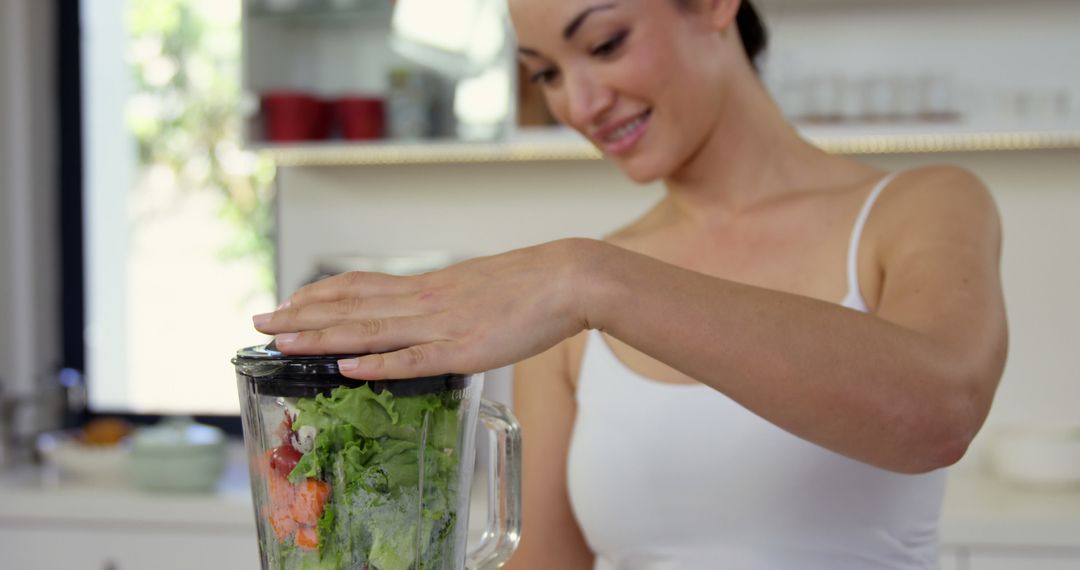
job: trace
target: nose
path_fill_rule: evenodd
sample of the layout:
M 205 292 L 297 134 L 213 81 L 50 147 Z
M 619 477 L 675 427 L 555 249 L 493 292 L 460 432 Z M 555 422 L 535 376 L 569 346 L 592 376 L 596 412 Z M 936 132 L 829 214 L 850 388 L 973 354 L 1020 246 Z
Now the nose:
M 598 123 L 600 119 L 612 105 L 614 101 L 614 92 L 587 73 L 579 72 L 568 78 L 567 84 L 568 94 L 567 92 L 569 117 L 572 126 L 583 130 Z

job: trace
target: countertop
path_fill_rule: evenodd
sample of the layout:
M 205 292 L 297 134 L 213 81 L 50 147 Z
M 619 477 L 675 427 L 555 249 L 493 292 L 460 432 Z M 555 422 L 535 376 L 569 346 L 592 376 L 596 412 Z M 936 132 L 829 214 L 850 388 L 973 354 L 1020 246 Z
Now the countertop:
M 1018 486 L 984 474 L 951 474 L 947 480 L 941 523 L 940 537 L 943 545 L 1040 547 L 1045 546 L 1080 549 L 1080 488 L 1055 489 Z
M 149 493 L 119 486 L 95 486 L 52 481 L 36 468 L 0 475 L 0 526 L 33 524 L 124 528 L 130 526 L 254 533 L 254 518 L 247 477 L 242 464 L 233 463 L 227 471 L 215 493 L 198 495 Z M 941 526 L 942 546 L 972 546 L 983 545 L 1080 549 L 1080 489 L 1041 489 L 1020 487 L 979 473 L 951 473 L 947 483 Z M 483 490 L 478 488 L 474 495 L 473 526 L 482 522 Z

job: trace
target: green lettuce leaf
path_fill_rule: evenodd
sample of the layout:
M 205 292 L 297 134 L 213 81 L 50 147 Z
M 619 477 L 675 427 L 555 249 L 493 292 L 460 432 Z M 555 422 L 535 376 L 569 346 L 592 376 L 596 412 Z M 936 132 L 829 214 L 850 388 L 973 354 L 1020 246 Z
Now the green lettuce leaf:
M 376 395 L 367 385 L 357 388 L 339 388 L 334 390 L 329 398 L 321 394 L 312 399 L 304 399 L 297 402 L 298 416 L 294 424 L 294 429 L 308 424 L 319 429 L 341 422 L 349 423 L 365 438 L 377 438 L 387 435 L 390 429 L 399 424 L 399 417 L 394 408 L 393 397 L 388 390 Z
M 373 570 L 405 570 L 423 567 L 450 554 L 455 520 L 458 469 L 459 401 L 444 394 L 403 397 L 395 397 L 387 390 L 376 395 L 366 384 L 356 387 L 339 387 L 329 394 L 298 400 L 294 430 L 310 425 L 317 430 L 311 450 L 304 454 L 288 478 L 295 484 L 312 477 L 331 483 L 331 494 L 316 528 L 320 541 L 319 553 L 303 557 L 336 567 L 365 560 Z M 424 484 L 420 490 L 420 460 L 423 458 Z M 323 570 L 321 566 L 305 566 L 302 570 Z M 418 543 L 423 560 L 416 560 Z

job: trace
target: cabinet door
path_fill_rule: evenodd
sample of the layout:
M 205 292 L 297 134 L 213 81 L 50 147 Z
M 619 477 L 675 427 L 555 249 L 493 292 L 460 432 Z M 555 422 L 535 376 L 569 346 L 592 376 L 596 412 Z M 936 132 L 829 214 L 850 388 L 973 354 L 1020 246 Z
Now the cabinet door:
M 254 532 L 231 531 L 167 530 L 60 528 L 43 527 L 33 528 L 0 528 L 0 567 L 24 570 L 180 570 L 227 568 L 231 570 L 258 570 L 260 566 Z
M 939 553 L 939 570 L 963 570 L 965 567 L 961 565 L 961 554 L 956 548 L 941 546 Z
M 1040 552 L 1034 549 L 1029 552 L 981 552 L 973 550 L 970 556 L 969 570 L 1080 570 L 1080 553 Z

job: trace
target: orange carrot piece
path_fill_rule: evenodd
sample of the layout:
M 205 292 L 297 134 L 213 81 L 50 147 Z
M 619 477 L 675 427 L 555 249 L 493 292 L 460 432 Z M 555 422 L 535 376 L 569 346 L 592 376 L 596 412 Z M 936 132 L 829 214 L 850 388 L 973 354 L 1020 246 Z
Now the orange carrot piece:
M 270 503 L 277 509 L 287 510 L 295 500 L 296 490 L 287 479 L 271 471 L 266 477 L 267 487 Z
M 269 523 L 278 539 L 283 541 L 291 537 L 300 525 L 291 514 L 291 506 L 294 502 L 296 491 L 286 478 L 277 473 L 272 469 L 267 468 L 262 473 L 266 486 L 268 503 L 263 510 L 263 516 Z
M 297 546 L 306 550 L 317 550 L 319 543 L 319 539 L 316 529 L 311 527 L 300 527 L 297 532 L 295 540 Z
M 278 509 L 271 507 L 268 511 L 266 518 L 268 519 L 273 530 L 279 541 L 285 541 L 296 531 L 299 525 L 287 510 Z
M 322 515 L 325 505 L 330 493 L 330 485 L 322 481 L 307 478 L 296 488 L 290 512 L 293 518 L 302 526 L 314 526 Z

